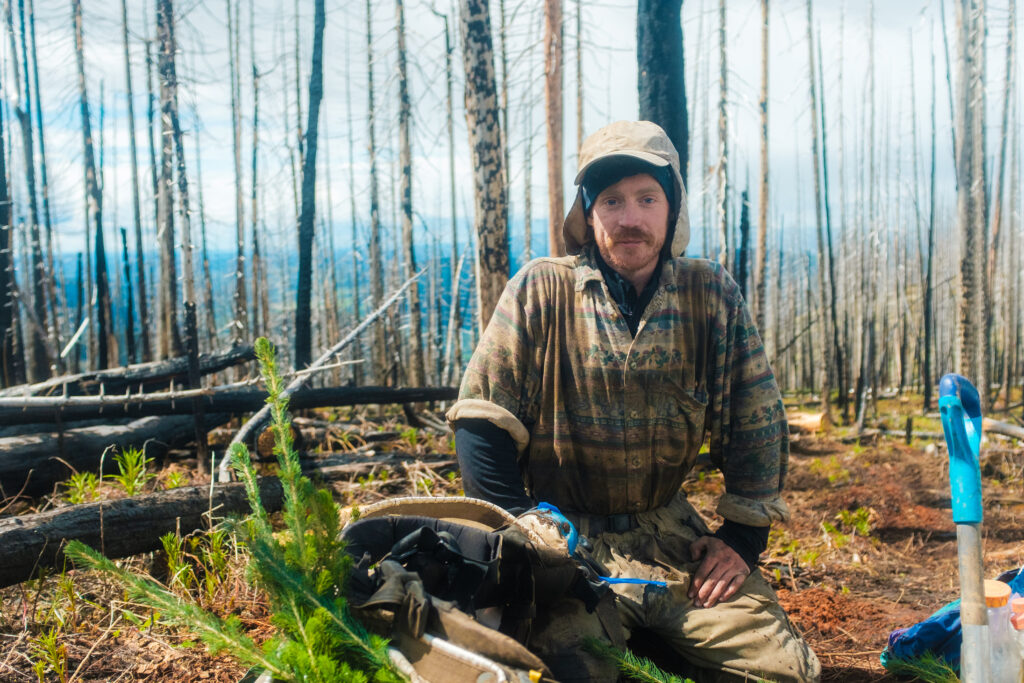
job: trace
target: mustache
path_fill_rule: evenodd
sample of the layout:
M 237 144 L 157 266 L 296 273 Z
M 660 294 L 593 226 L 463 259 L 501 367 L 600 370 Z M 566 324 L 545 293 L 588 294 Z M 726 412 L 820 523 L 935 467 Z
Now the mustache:
M 641 229 L 629 228 L 625 228 L 616 232 L 613 238 L 612 242 L 635 241 L 652 242 L 652 237 L 647 232 Z

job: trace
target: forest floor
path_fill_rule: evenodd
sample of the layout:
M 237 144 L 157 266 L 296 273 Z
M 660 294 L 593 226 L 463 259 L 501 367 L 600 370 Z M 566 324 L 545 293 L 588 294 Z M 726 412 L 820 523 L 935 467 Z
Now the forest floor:
M 823 680 L 851 682 L 896 680 L 880 666 L 879 655 L 891 630 L 917 622 L 959 594 L 955 527 L 951 519 L 947 456 L 938 419 L 917 416 L 913 428 L 926 438 L 877 437 L 866 444 L 846 443 L 847 428 L 838 427 L 821 434 L 794 436 L 785 496 L 792 514 L 791 521 L 774 527 L 760 570 L 778 592 L 780 601 L 815 650 L 823 666 Z M 67 572 L 0 590 L 0 681 L 72 680 L 91 681 L 238 681 L 246 671 L 228 656 L 207 654 L 192 635 L 164 624 L 158 615 L 127 601 L 121 589 L 104 577 L 88 572 Z M 410 428 L 398 418 L 372 419 L 345 411 L 296 420 L 307 452 L 318 457 L 347 453 L 349 462 L 377 462 L 358 473 L 328 483 L 344 505 L 364 504 L 395 495 L 458 494 L 462 487 L 453 461 L 451 435 Z M 1024 563 L 1024 448 L 1009 439 L 993 438 L 983 444 L 985 566 L 988 578 Z M 257 641 L 273 631 L 264 602 L 245 582 L 242 571 L 230 565 L 212 585 L 198 580 L 191 591 L 206 605 L 223 614 L 235 614 Z M 712 469 L 696 469 L 684 485 L 692 501 L 715 525 L 714 506 L 723 489 L 722 477 Z M 191 468 L 187 452 L 160 462 L 152 487 L 189 481 Z M 880 401 L 878 427 L 896 429 L 921 401 Z M 159 577 L 167 560 L 152 552 L 124 562 Z M 5 514 L 30 512 L 68 503 L 59 495 L 10 508 Z M 118 496 L 112 484 L 103 482 L 96 495 Z

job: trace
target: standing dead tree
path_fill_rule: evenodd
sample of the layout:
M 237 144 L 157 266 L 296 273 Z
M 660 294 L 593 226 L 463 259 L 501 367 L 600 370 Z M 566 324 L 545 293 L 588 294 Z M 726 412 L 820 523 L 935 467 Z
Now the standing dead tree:
M 311 323 L 312 249 L 314 233 L 316 167 L 318 124 L 320 105 L 323 95 L 323 37 L 325 22 L 324 0 L 316 0 L 314 15 L 314 37 L 312 63 L 309 84 L 308 120 L 303 147 L 304 152 L 302 174 L 302 200 L 298 231 L 299 235 L 299 260 L 295 325 L 295 368 L 303 368 L 311 361 Z
M 94 244 L 97 329 L 97 357 L 94 364 L 99 370 L 119 362 L 115 355 L 112 359 L 113 317 L 103 234 L 102 201 L 94 155 L 91 124 L 84 65 L 81 0 L 72 0 L 79 93 L 79 106 L 81 117 L 84 153 L 84 173 L 88 216 L 93 225 Z
M 728 69 L 726 39 L 726 7 L 725 0 L 719 0 L 719 41 L 720 69 L 719 84 L 720 88 L 719 105 L 719 123 L 718 127 L 719 139 L 718 172 L 718 208 L 719 242 L 718 261 L 724 268 L 729 266 L 729 255 L 728 174 L 728 94 L 727 79 Z
M 157 0 L 157 15 L 158 64 L 160 96 L 160 129 L 161 137 L 158 192 L 157 190 L 158 236 L 160 255 L 159 321 L 159 353 L 162 358 L 182 355 L 183 349 L 177 314 L 177 274 L 175 250 L 173 206 L 173 164 L 174 134 L 172 122 L 176 85 L 174 22 L 172 0 Z
M 460 5 L 463 52 L 465 75 L 465 108 L 474 173 L 474 224 L 478 241 L 477 280 L 479 327 L 482 332 L 488 323 L 509 276 L 507 209 L 505 193 L 505 170 L 503 166 L 499 112 L 495 80 L 488 0 L 462 0 Z M 559 190 L 558 224 L 561 224 L 561 195 Z M 558 64 L 561 56 L 559 27 L 558 36 Z M 558 104 L 559 120 L 562 107 Z M 561 138 L 559 125 L 559 151 Z
M 405 36 L 405 14 L 403 0 L 396 0 L 396 19 L 398 44 L 399 128 L 399 164 L 401 168 L 400 189 L 402 241 L 406 279 L 413 277 L 417 271 L 413 234 L 411 124 L 411 110 L 409 93 Z M 415 284 L 410 290 L 408 298 L 409 323 L 408 356 L 408 380 L 412 386 L 424 386 L 426 382 L 422 338 L 422 326 L 419 287 Z
M 767 307 L 766 294 L 767 232 L 769 189 L 768 126 L 769 26 L 769 0 L 762 0 L 761 85 L 759 105 L 761 136 L 760 141 L 760 180 L 759 184 L 757 249 L 754 267 L 754 314 L 757 327 L 763 336 L 766 331 L 766 311 Z
M 49 375 L 49 354 L 52 350 L 48 349 L 45 329 L 46 309 L 44 294 L 45 263 L 43 263 L 39 229 L 39 214 L 36 185 L 32 119 L 27 57 L 24 36 L 24 20 L 22 11 L 22 55 L 20 63 L 26 69 L 24 90 L 22 87 L 11 0 L 5 0 L 5 14 L 10 44 L 10 60 L 14 82 L 12 104 L 20 128 L 25 168 L 26 191 L 28 201 L 29 243 L 31 258 L 31 306 L 29 318 L 33 324 L 29 325 L 31 340 L 27 359 L 27 370 L 30 378 L 38 380 Z M 23 3 L 18 7 L 23 10 Z
M 66 286 L 62 275 L 63 269 L 54 259 L 54 236 L 49 196 L 50 188 L 48 176 L 44 126 L 40 91 L 34 5 L 32 0 L 26 0 L 28 19 L 28 30 L 31 41 L 31 65 L 33 108 L 38 134 L 38 143 L 42 209 L 42 217 L 46 238 L 46 272 L 44 276 L 44 282 L 49 303 L 48 334 L 49 342 L 56 355 L 55 364 L 57 372 L 64 372 L 63 358 L 59 354 L 62 344 L 62 338 L 59 315 L 58 300 L 62 300 L 66 304 Z M 57 284 L 58 276 L 60 281 L 59 297 Z M 26 62 L 26 71 L 30 66 Z
M 137 299 L 139 316 L 139 335 L 141 343 L 141 361 L 148 361 L 152 359 L 152 351 L 149 330 L 150 325 L 142 231 L 141 208 L 139 192 L 139 173 L 138 169 L 133 86 L 129 44 L 127 9 L 127 0 L 122 0 L 121 6 L 122 14 L 122 36 L 125 66 L 129 146 L 131 172 L 132 202 L 134 225 Z M 131 363 L 139 358 L 130 358 Z M 132 325 L 130 319 L 127 324 Z
M 12 251 L 12 217 L 10 193 L 7 181 L 7 167 L 6 140 L 2 110 L 0 110 L 0 381 L 4 388 L 24 381 L 24 362 L 21 352 L 21 346 L 16 344 L 17 326 L 17 304 L 15 296 L 14 261 Z
M 640 0 L 637 12 L 637 48 L 639 107 L 640 118 L 656 123 L 664 129 L 679 153 L 683 181 L 688 177 L 688 139 L 689 135 L 685 81 L 684 55 L 681 16 L 682 0 Z
M 242 144 L 239 61 L 238 47 L 239 13 L 237 0 L 226 0 L 229 62 L 229 82 L 232 124 L 232 144 L 234 177 L 236 258 L 234 302 L 234 318 L 231 338 L 239 344 L 248 330 L 248 314 L 246 290 L 245 255 L 245 222 L 243 197 Z
M 370 195 L 369 199 L 370 227 L 369 250 L 369 269 L 371 281 L 371 303 L 374 308 L 378 307 L 383 299 L 383 269 L 381 247 L 380 205 L 377 166 L 376 127 L 376 111 L 374 101 L 374 71 L 372 17 L 372 0 L 366 0 L 366 19 L 367 73 L 368 141 Z M 385 365 L 385 333 L 383 324 L 374 325 L 373 360 L 373 373 L 375 378 L 381 378 Z
M 958 182 L 957 191 L 957 222 L 961 239 L 961 259 L 960 266 L 961 290 L 958 335 L 961 373 L 971 378 L 977 387 L 988 387 L 985 354 L 985 315 L 984 260 L 986 255 L 984 246 L 986 173 L 983 136 L 985 103 L 983 30 L 984 18 L 983 0 L 960 0 L 957 6 L 958 47 L 959 51 L 956 102 L 957 141 L 956 168 Z M 987 407 L 988 391 L 981 390 L 983 407 Z
M 545 109 L 546 113 L 549 225 L 549 247 L 551 256 L 565 255 L 565 250 L 561 235 L 561 227 L 564 215 L 562 158 L 563 150 L 563 20 L 561 0 L 545 0 L 544 9 L 545 83 Z M 486 12 L 487 2 L 473 4 L 482 5 Z M 467 84 L 467 103 L 470 88 Z M 466 58 L 468 79 L 468 58 Z M 488 50 L 491 41 L 488 37 Z
M 820 137 L 818 115 L 818 95 L 816 85 L 816 73 L 813 34 L 812 0 L 807 0 L 806 4 L 809 77 L 808 76 L 810 105 L 811 131 L 811 143 L 814 183 L 814 202 L 816 223 L 818 291 L 821 315 L 819 321 L 820 347 L 825 361 L 820 369 L 820 388 L 823 411 L 827 420 L 831 422 L 831 366 L 832 354 L 828 354 L 829 342 L 829 318 L 825 315 L 830 299 L 825 275 L 828 255 L 825 248 L 822 200 Z

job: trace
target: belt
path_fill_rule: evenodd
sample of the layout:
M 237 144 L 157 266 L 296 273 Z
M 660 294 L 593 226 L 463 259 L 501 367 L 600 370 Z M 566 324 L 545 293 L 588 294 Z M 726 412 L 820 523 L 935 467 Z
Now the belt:
M 634 513 L 626 513 L 607 515 L 596 515 L 569 511 L 563 514 L 573 523 L 584 536 L 595 536 L 606 533 L 624 533 L 640 526 Z

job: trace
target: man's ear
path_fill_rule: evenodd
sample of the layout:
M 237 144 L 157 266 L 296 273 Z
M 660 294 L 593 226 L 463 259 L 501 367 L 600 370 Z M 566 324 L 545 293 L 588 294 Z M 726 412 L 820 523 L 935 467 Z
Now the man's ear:
M 593 210 L 589 211 L 585 211 L 585 221 L 588 228 L 593 229 L 593 215 L 592 217 Z

